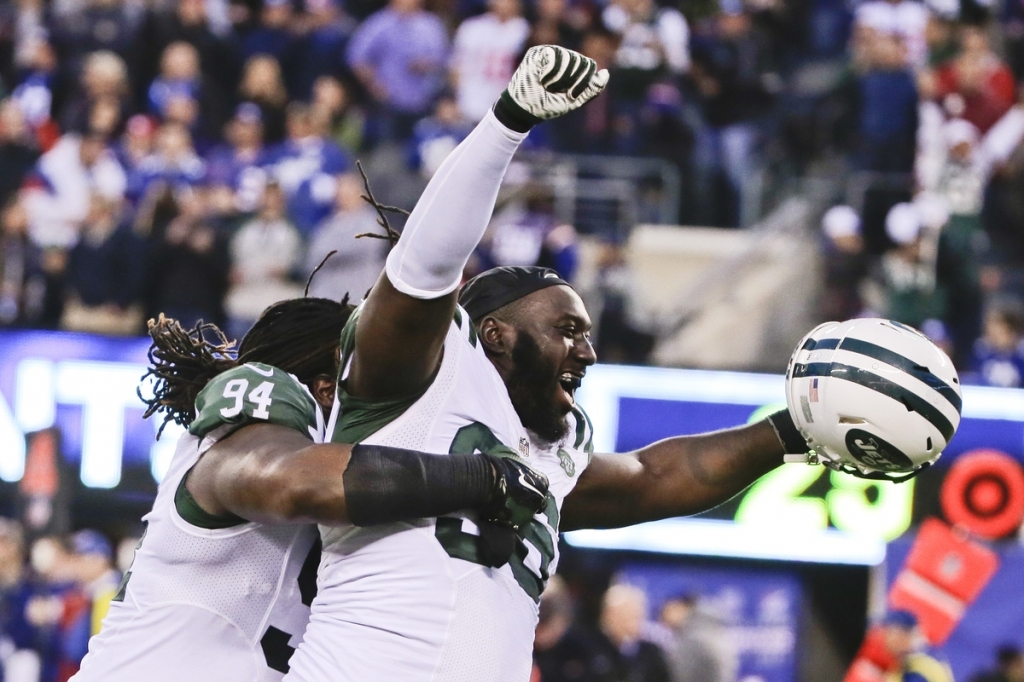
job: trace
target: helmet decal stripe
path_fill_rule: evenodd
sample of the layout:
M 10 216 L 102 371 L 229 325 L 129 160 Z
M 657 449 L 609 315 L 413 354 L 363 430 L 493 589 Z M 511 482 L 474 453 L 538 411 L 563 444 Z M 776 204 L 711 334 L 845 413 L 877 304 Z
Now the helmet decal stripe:
M 840 363 L 811 363 L 794 365 L 793 377 L 831 376 L 858 384 L 883 394 L 907 406 L 930 422 L 943 436 L 948 443 L 955 433 L 955 429 L 951 422 L 935 407 L 915 393 L 872 372 Z
M 836 349 L 840 342 L 840 338 L 829 338 L 816 340 L 812 338 L 808 338 L 801 350 L 813 351 L 816 350 Z
M 867 356 L 898 368 L 918 379 L 937 391 L 955 407 L 959 414 L 962 410 L 962 401 L 956 390 L 926 368 L 906 357 L 875 344 L 859 339 L 847 337 L 839 344 L 838 349 L 856 353 Z

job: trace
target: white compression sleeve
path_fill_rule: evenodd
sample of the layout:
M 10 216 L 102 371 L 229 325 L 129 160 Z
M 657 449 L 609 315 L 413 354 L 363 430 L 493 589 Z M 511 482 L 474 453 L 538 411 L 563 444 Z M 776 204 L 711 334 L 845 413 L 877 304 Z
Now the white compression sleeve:
M 460 284 L 463 268 L 485 232 L 494 208 L 498 191 L 511 158 L 526 135 L 509 130 L 499 123 L 491 111 L 470 134 L 444 161 L 431 180 L 414 208 L 398 242 L 387 258 L 386 269 L 389 280 L 398 291 L 415 298 L 426 299 L 439 298 L 450 293 Z

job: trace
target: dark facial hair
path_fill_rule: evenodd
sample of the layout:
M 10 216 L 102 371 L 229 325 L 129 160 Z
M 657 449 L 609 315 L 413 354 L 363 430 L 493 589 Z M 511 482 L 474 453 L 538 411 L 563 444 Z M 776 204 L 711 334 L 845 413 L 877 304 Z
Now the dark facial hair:
M 539 345 L 529 333 L 518 331 L 517 341 L 511 356 L 513 367 L 505 382 L 512 402 L 524 426 L 542 441 L 549 444 L 559 441 L 568 434 L 568 422 L 560 407 L 555 401 L 555 390 L 558 386 L 557 366 L 543 357 Z

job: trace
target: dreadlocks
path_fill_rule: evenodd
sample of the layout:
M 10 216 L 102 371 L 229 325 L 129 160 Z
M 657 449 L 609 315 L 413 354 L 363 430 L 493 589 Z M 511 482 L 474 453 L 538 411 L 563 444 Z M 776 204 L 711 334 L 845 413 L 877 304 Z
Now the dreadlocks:
M 149 322 L 149 333 L 153 341 L 148 354 L 150 367 L 143 379 L 151 376 L 155 378 L 152 397 L 140 396 L 147 406 L 145 418 L 163 412 L 164 418 L 160 431 L 171 421 L 187 427 L 195 417 L 195 400 L 208 382 L 222 372 L 248 362 L 261 362 L 293 374 L 302 384 L 310 385 L 318 375 L 334 376 L 337 372 L 338 348 L 341 332 L 353 309 L 346 296 L 341 302 L 320 298 L 305 298 L 282 301 L 267 308 L 239 344 L 236 357 L 232 352 L 234 346 L 215 325 L 200 323 L 187 332 L 177 321 L 163 316 Z

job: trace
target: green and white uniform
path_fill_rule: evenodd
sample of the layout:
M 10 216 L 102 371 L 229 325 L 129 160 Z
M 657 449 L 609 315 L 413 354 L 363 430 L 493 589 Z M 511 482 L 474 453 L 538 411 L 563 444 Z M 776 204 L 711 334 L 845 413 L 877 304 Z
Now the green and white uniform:
M 483 351 L 467 314 L 459 308 L 445 340 L 442 365 L 425 392 L 404 399 L 377 404 L 351 397 L 339 386 L 341 414 L 332 438 L 335 442 L 380 444 L 442 454 L 514 452 L 551 479 L 547 508 L 526 529 L 508 565 L 495 569 L 482 566 L 476 557 L 478 528 L 471 514 L 365 528 L 321 527 L 324 550 L 310 623 L 286 682 L 324 682 L 394 680 L 405 682 L 490 682 L 529 679 L 538 598 L 557 559 L 558 508 L 589 461 L 590 428 L 581 412 L 573 415 L 571 434 L 561 446 L 540 453 L 529 446 L 528 436 L 511 403 L 503 381 Z M 358 310 L 351 318 L 342 338 L 343 362 L 347 365 L 353 349 Z
M 205 451 L 238 428 L 249 424 L 272 423 L 294 428 L 317 442 L 323 442 L 324 419 L 311 394 L 295 377 L 267 365 L 251 364 L 232 369 L 214 378 L 199 395 L 196 404 L 197 416 L 179 442 L 168 471 L 159 488 L 153 508 L 143 519 L 148 527 L 99 634 L 93 638 L 74 682 L 269 682 L 282 679 L 292 653 L 301 641 L 316 587 L 315 576 L 319 555 L 319 539 L 314 525 L 260 525 L 235 516 L 219 517 L 208 514 L 197 505 L 185 487 L 185 477 Z

